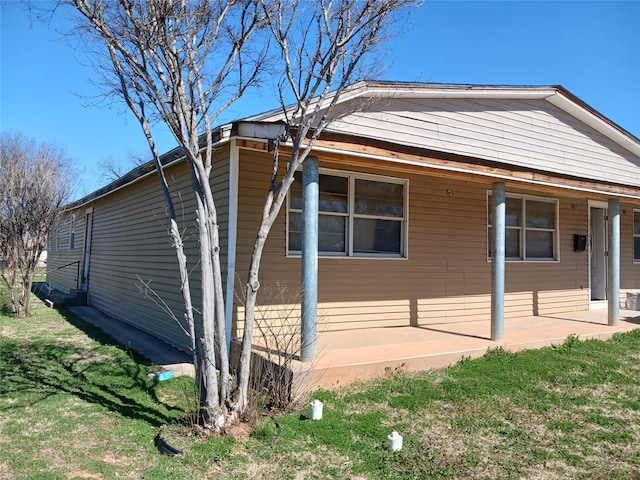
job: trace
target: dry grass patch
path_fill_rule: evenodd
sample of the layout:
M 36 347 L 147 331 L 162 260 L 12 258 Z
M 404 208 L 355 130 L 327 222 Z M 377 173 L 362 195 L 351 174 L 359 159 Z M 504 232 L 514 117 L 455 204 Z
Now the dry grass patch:
M 566 480 L 579 478 L 579 471 L 576 467 L 571 466 L 564 462 L 556 459 L 557 460 L 551 460 L 542 464 L 531 466 L 524 469 L 524 478 L 531 480 Z
M 274 479 L 291 480 L 304 480 L 321 478 L 356 479 L 350 475 L 351 469 L 351 462 L 348 457 L 341 455 L 336 451 L 325 446 L 311 447 L 310 442 L 303 440 L 285 450 L 276 447 L 258 448 L 253 448 L 241 455 L 242 459 L 231 464 L 226 463 L 215 469 L 218 478 L 225 479 L 270 480 Z
M 101 474 L 79 471 L 74 471 L 70 473 L 69 473 L 67 477 L 69 480 L 80 479 L 92 479 L 103 480 L 104 476 Z

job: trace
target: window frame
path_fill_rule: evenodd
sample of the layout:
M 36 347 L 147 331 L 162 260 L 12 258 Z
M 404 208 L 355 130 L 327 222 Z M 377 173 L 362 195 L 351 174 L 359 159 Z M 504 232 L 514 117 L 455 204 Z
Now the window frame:
M 70 215 L 69 226 L 69 251 L 74 251 L 75 247 L 75 234 L 76 214 L 74 213 Z
M 318 257 L 326 258 L 390 259 L 401 260 L 408 260 L 408 238 L 409 234 L 408 217 L 409 180 L 395 177 L 325 168 L 319 168 L 319 176 L 324 175 L 347 178 L 348 182 L 347 199 L 347 212 L 319 212 L 319 216 L 336 216 L 345 218 L 345 252 L 318 251 Z M 357 180 L 366 180 L 376 182 L 403 185 L 403 214 L 402 218 L 377 215 L 355 214 L 355 184 Z M 364 253 L 354 252 L 354 220 L 359 218 L 366 219 L 396 221 L 400 223 L 400 253 Z M 301 250 L 290 250 L 290 212 L 302 214 L 302 209 L 292 208 L 290 204 L 291 196 L 289 189 L 286 202 L 286 225 L 285 248 L 286 256 L 297 258 L 301 256 Z
M 505 226 L 505 230 L 515 230 L 520 232 L 518 248 L 520 257 L 509 257 L 505 256 L 505 262 L 524 263 L 556 263 L 560 262 L 560 254 L 559 241 L 560 237 L 559 214 L 559 199 L 554 197 L 545 197 L 522 194 L 505 193 L 505 198 L 517 199 L 521 201 L 520 212 L 521 221 L 519 226 Z M 527 227 L 526 222 L 526 213 L 527 209 L 526 205 L 528 201 L 554 204 L 554 218 L 555 228 L 551 229 L 549 228 Z M 553 257 L 548 258 L 540 257 L 526 257 L 527 239 L 527 232 L 551 232 L 553 244 Z M 492 261 L 490 253 L 491 237 L 491 230 L 492 226 L 489 222 L 491 211 L 491 203 L 492 191 L 488 189 L 486 201 L 487 213 L 486 217 L 487 235 L 487 243 L 486 254 L 488 263 Z
M 640 252 L 638 252 L 638 258 L 636 258 L 636 254 L 635 247 L 636 238 L 640 238 L 640 233 L 636 233 L 636 215 L 638 215 L 638 219 L 640 223 L 640 209 L 634 209 L 633 212 L 632 236 L 632 240 L 633 250 L 632 248 L 633 262 L 635 264 L 640 264 Z

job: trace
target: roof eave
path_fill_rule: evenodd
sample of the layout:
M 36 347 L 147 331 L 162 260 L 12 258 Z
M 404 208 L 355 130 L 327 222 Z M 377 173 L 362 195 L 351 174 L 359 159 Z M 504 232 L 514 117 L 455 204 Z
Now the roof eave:
M 640 140 L 636 137 L 594 109 L 564 88 L 558 87 L 554 95 L 549 96 L 546 100 L 552 104 L 588 125 L 601 134 L 615 142 L 635 155 L 640 156 Z
M 154 159 L 137 167 L 106 185 L 75 201 L 68 204 L 64 210 L 71 210 L 79 208 L 105 196 L 110 194 L 151 175 L 156 171 L 156 167 Z M 160 162 L 163 167 L 171 166 L 185 158 L 182 147 L 178 146 L 160 156 Z M 231 136 L 232 123 L 215 128 L 217 138 L 214 144 L 219 145 L 228 142 Z M 204 136 L 201 136 L 200 140 L 201 148 L 203 148 Z

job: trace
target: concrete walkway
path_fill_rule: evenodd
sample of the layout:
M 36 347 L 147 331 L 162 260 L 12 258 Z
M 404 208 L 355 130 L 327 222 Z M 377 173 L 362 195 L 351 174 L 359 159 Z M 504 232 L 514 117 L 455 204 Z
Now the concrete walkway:
M 446 367 L 465 357 L 480 357 L 490 348 L 502 347 L 511 351 L 542 347 L 554 344 L 562 344 L 569 335 L 576 335 L 583 340 L 592 338 L 605 340 L 618 332 L 624 332 L 640 328 L 640 311 L 621 310 L 620 320 L 615 328 L 607 325 L 607 309 L 568 313 L 551 316 L 535 316 L 505 319 L 504 339 L 500 341 L 490 340 L 490 321 L 482 321 L 412 327 L 398 327 L 322 332 L 318 338 L 318 353 L 316 361 L 305 364 L 295 361 L 293 366 L 297 382 L 304 382 L 304 389 L 333 388 L 353 381 L 382 375 L 387 369 L 401 369 L 405 371 L 415 371 Z M 99 327 L 124 346 L 136 350 L 159 366 L 159 370 L 173 371 L 177 375 L 194 375 L 194 369 L 189 355 L 136 328 L 107 316 L 91 307 L 68 307 L 73 312 L 88 322 Z
M 130 325 L 110 317 L 90 306 L 68 306 L 69 310 L 87 322 L 102 329 L 106 333 L 110 335 L 124 347 L 134 350 L 147 358 L 154 364 L 158 366 L 158 371 L 173 371 L 175 375 L 189 375 L 194 376 L 194 368 L 190 355 L 173 347 L 165 342 Z

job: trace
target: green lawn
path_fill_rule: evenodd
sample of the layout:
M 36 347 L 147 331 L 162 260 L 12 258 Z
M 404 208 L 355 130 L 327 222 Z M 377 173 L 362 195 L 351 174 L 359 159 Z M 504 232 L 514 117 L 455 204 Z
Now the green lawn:
M 627 479 L 640 477 L 640 330 L 614 337 L 610 342 L 581 341 L 571 336 L 563 345 L 515 354 L 493 349 L 480 359 L 465 360 L 448 369 L 411 375 L 395 371 L 376 381 L 332 392 L 320 391 L 311 395 L 325 403 L 323 420 L 308 420 L 308 407 L 286 416 L 260 418 L 250 438 L 213 438 L 205 441 L 180 435 L 179 419 L 190 416 L 193 381 L 184 377 L 157 384 L 147 376 L 154 369 L 142 359 L 111 344 L 110 339 L 65 310 L 51 310 L 35 299 L 32 317 L 23 321 L 0 313 L 0 479 L 259 479 L 516 478 Z M 154 436 L 166 424 L 165 437 L 186 453 L 175 458 L 159 454 L 153 443 Z M 404 436 L 404 448 L 392 453 L 386 446 L 386 436 L 395 429 Z

